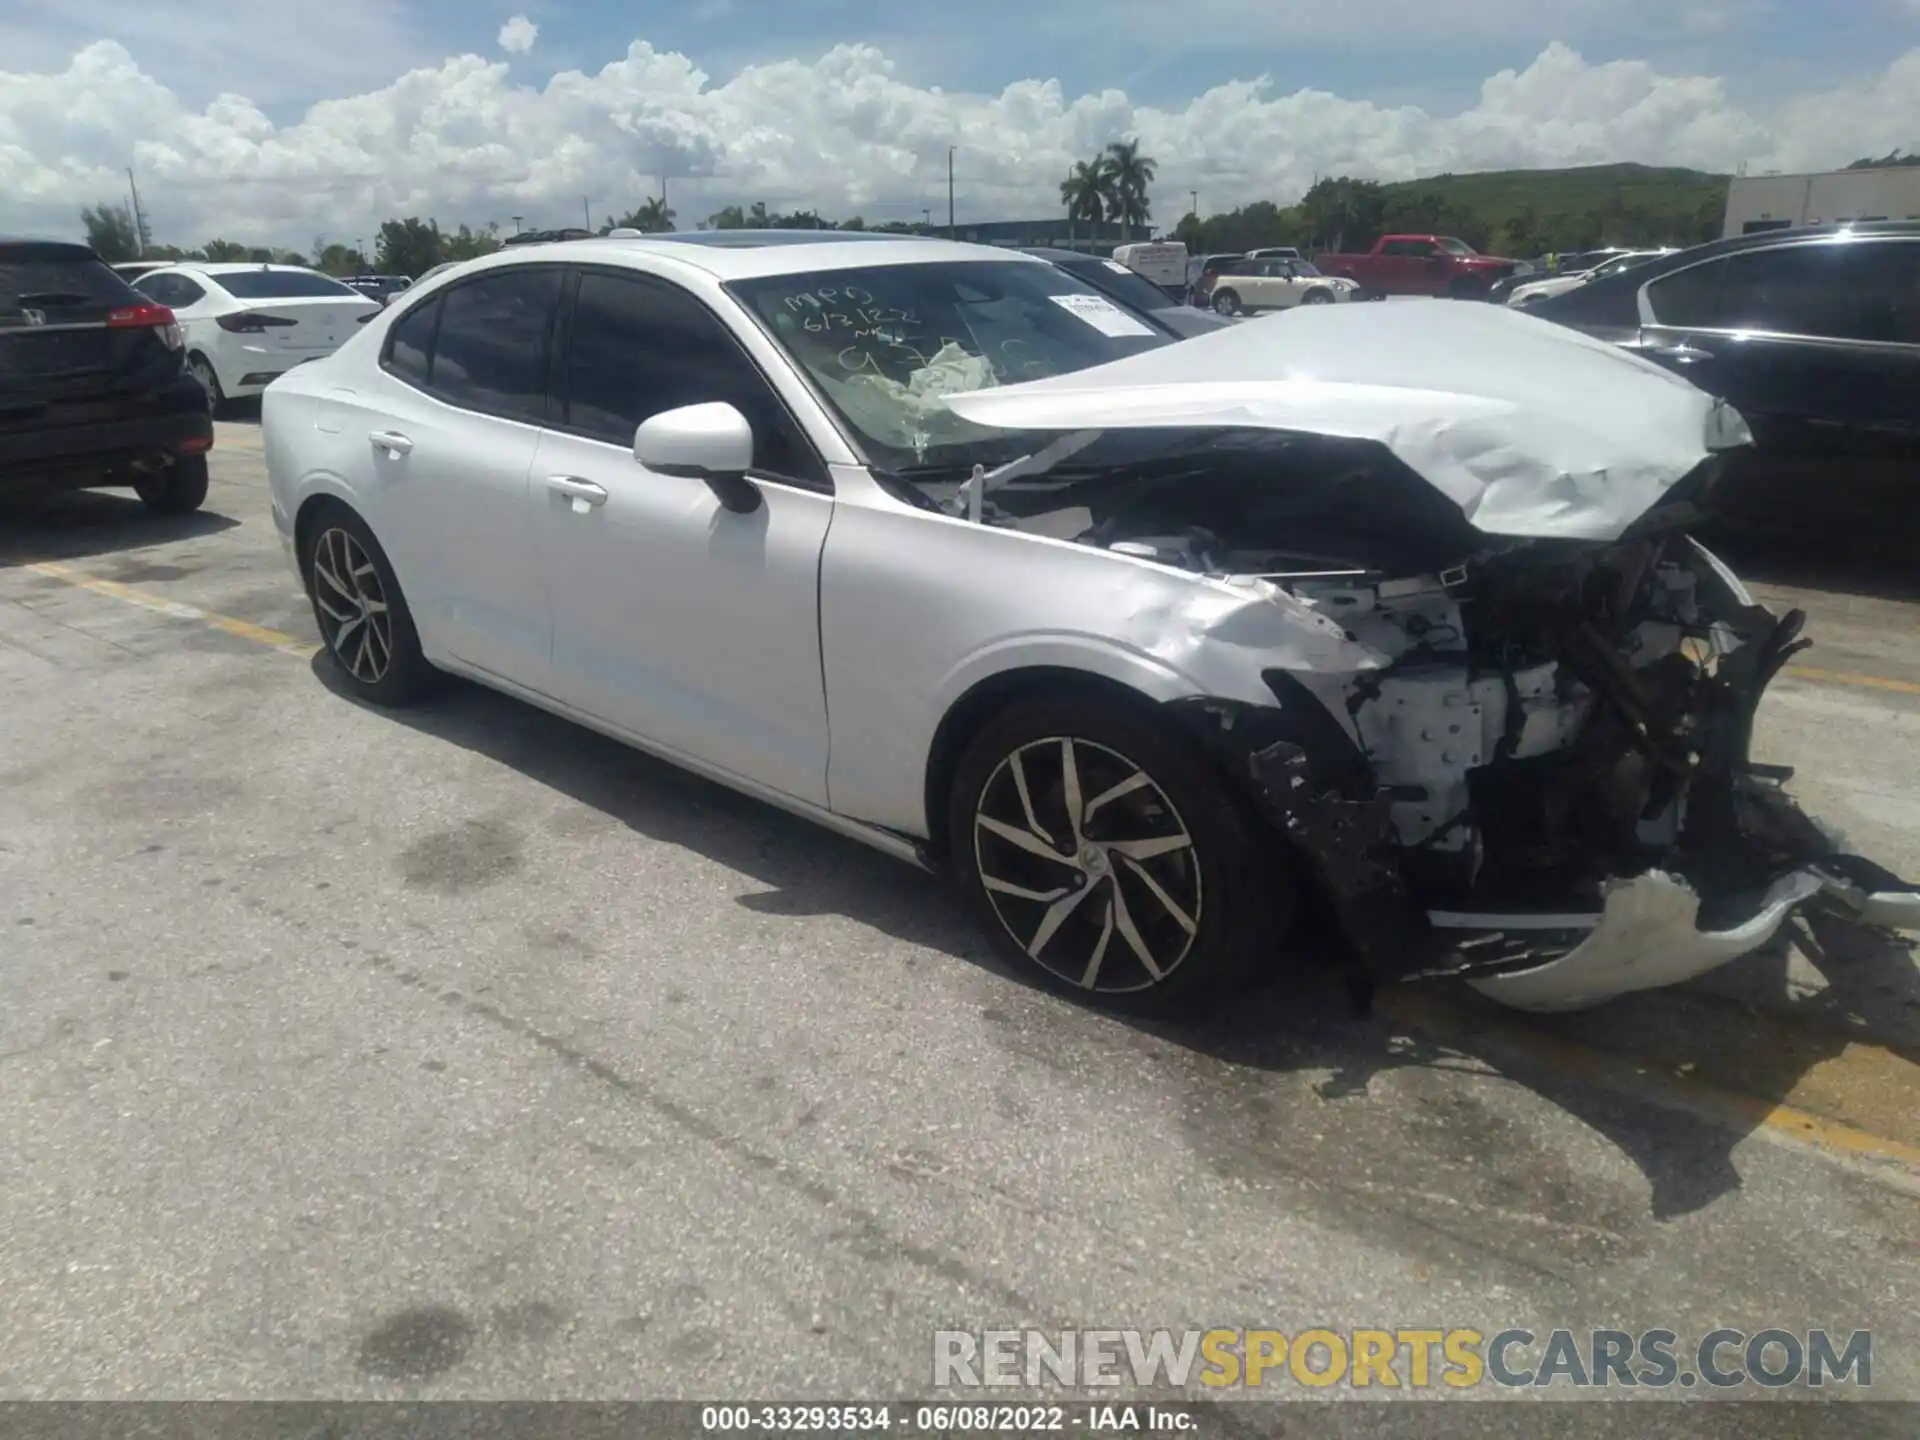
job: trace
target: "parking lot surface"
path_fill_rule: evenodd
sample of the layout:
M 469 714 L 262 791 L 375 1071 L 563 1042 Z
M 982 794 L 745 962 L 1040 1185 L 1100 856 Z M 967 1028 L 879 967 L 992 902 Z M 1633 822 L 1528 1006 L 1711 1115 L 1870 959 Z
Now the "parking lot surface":
M 118 492 L 11 502 L 0 519 L 0 1144 L 0 1393 L 18 1397 L 885 1397 L 926 1393 L 936 1327 L 1466 1327 L 1874 1330 L 1874 1395 L 1920 1399 L 1920 990 L 1907 944 L 1814 918 L 1785 945 L 1691 986 L 1549 1021 L 1494 1011 L 1449 987 L 1400 988 L 1361 1020 L 1320 980 L 1273 986 L 1226 1021 L 1180 1030 L 1124 1024 L 1035 992 L 999 969 L 941 882 L 517 703 L 462 685 L 417 713 L 371 712 L 328 688 L 309 611 L 272 531 L 256 426 L 222 423 L 206 510 L 161 521 Z M 1847 570 L 1844 538 L 1830 556 L 1759 554 L 1757 589 L 1810 611 L 1817 647 L 1778 686 L 1762 716 L 1761 758 L 1799 766 L 1796 792 L 1888 866 L 1920 874 L 1920 605 Z

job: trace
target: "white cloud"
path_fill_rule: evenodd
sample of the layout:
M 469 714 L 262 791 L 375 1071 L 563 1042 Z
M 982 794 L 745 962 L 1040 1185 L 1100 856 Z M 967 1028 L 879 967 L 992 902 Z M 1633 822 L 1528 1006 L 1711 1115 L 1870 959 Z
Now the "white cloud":
M 663 169 L 683 224 L 732 202 L 917 219 L 923 206 L 944 214 L 947 146 L 957 143 L 961 219 L 1053 214 L 1066 166 L 1118 136 L 1136 134 L 1159 163 L 1158 213 L 1176 215 L 1195 188 L 1209 211 L 1258 198 L 1291 201 L 1317 174 L 1348 173 L 1391 179 L 1446 171 L 1633 160 L 1717 168 L 1821 166 L 1920 143 L 1920 49 L 1837 95 L 1805 95 L 1764 116 L 1735 106 L 1718 78 L 1664 74 L 1639 60 L 1591 64 L 1565 45 L 1548 45 L 1529 66 L 1489 77 L 1472 107 L 1446 115 L 1306 90 L 1280 95 L 1263 79 L 1220 85 L 1176 107 L 1138 105 L 1117 89 L 1068 97 L 1056 80 L 1021 80 L 990 96 L 920 88 L 899 80 L 887 56 L 870 46 L 838 46 L 816 59 L 758 64 L 717 85 L 688 59 L 639 42 L 598 72 L 563 71 L 539 87 L 514 82 L 507 62 L 467 54 L 408 72 L 383 87 L 314 105 L 292 123 L 275 124 L 256 102 L 232 92 L 190 107 L 114 42 L 94 43 L 53 72 L 0 74 L 0 228 L 72 234 L 81 205 L 123 193 L 125 164 L 134 163 L 159 239 L 195 244 L 217 234 L 307 246 L 316 234 L 358 236 L 390 215 L 436 216 L 444 225 L 526 216 L 529 224 L 571 224 L 587 195 L 597 219 L 657 191 Z
M 510 53 L 523 54 L 530 51 L 536 42 L 539 27 L 524 14 L 516 14 L 503 23 L 497 35 L 497 42 L 500 48 Z

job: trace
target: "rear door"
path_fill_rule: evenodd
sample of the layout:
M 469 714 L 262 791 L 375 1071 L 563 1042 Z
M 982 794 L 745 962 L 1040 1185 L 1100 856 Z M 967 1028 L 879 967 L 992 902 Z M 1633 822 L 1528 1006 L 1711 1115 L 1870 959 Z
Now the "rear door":
M 1749 421 L 1757 439 L 1734 500 L 1775 523 L 1811 504 L 1824 516 L 1876 529 L 1914 511 L 1920 476 L 1920 238 L 1867 237 L 1811 240 L 1747 251 L 1672 272 L 1646 286 L 1641 295 L 1643 353 L 1731 402 Z
M 328 427 L 344 431 L 357 468 L 355 489 L 364 514 L 391 559 L 430 654 L 447 656 L 534 691 L 547 690 L 551 628 L 548 598 L 534 566 L 529 533 L 529 474 L 546 411 L 551 339 L 557 313 L 562 271 L 557 265 L 520 265 L 486 270 L 408 308 L 387 332 L 376 379 L 330 390 Z
M 169 345 L 163 330 L 136 313 L 147 301 L 86 247 L 46 242 L 0 242 L 0 436 L 84 426 L 137 417 L 155 391 L 180 375 L 181 354 Z

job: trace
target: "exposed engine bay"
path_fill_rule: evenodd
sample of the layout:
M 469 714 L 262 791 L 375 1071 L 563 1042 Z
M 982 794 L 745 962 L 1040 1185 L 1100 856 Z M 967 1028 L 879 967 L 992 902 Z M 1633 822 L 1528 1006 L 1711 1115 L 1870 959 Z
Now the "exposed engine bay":
M 1282 711 L 1321 706 L 1336 720 L 1235 756 L 1253 772 L 1272 816 L 1316 866 L 1370 971 L 1381 979 L 1436 972 L 1464 973 L 1513 1004 L 1559 1009 L 1643 985 L 1674 983 L 1763 943 L 1796 904 L 1823 889 L 1884 924 L 1920 922 L 1920 897 L 1798 809 L 1782 788 L 1790 774 L 1749 759 L 1754 713 L 1769 683 L 1801 648 L 1802 614 L 1772 615 L 1681 528 L 1714 478 L 1712 461 L 1675 490 L 1675 500 L 1611 543 L 1490 539 L 1380 448 L 1315 437 L 1215 436 L 1198 456 L 1007 487 L 987 503 L 963 494 L 982 522 L 1032 530 L 1231 582 L 1269 586 L 1333 621 L 1354 645 L 1355 669 L 1309 692 L 1268 671 Z M 1572 971 L 1641 966 L 1635 985 Z M 1664 934 L 1680 935 L 1679 958 L 1645 960 Z M 1538 979 L 1560 961 L 1571 975 Z M 1261 480 L 1245 471 L 1257 453 Z

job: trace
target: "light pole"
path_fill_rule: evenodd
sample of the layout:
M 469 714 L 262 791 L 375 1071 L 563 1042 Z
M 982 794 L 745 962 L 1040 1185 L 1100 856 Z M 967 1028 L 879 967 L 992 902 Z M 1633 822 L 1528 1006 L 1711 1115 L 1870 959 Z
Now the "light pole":
M 371 263 L 366 251 L 364 238 L 356 240 L 356 259 L 360 267 L 364 269 L 369 268 Z
M 957 231 L 955 225 L 954 186 L 954 158 L 957 147 L 950 144 L 948 158 L 949 225 L 949 240 L 957 239 Z
M 521 228 L 523 217 L 519 215 L 514 215 L 510 217 L 513 223 L 514 229 L 514 234 L 517 235 L 521 232 Z
M 930 208 L 923 208 L 923 232 L 931 234 L 931 213 Z
M 1190 210 L 1197 222 L 1199 218 L 1198 213 L 1198 200 L 1197 189 L 1190 192 L 1191 205 Z

